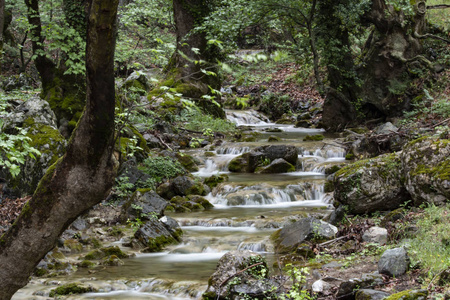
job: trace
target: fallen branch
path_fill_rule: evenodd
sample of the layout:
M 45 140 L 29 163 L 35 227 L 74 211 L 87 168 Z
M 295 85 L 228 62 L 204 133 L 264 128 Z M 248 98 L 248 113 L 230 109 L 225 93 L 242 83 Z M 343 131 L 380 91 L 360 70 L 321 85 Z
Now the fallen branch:
M 450 5 L 446 4 L 440 4 L 436 5 L 430 5 L 425 8 L 427 9 L 441 9 L 450 8 Z
M 343 239 L 349 237 L 349 235 L 344 235 L 346 236 L 342 236 L 329 241 L 324 242 L 320 244 L 317 245 L 321 247 L 329 244 L 331 244 L 338 241 Z
M 173 150 L 169 145 L 165 143 L 159 135 L 155 134 L 155 135 L 164 146 L 170 150 L 173 151 Z

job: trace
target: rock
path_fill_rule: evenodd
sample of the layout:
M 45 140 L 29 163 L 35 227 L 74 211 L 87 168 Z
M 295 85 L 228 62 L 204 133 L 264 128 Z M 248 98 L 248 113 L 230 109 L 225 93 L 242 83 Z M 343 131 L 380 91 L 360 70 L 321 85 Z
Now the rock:
M 335 226 L 339 224 L 344 218 L 346 213 L 345 212 L 345 207 L 342 205 L 341 205 L 333 211 L 328 219 L 329 220 L 324 220 Z
M 177 243 L 179 242 L 179 237 L 172 234 L 171 230 L 164 223 L 157 219 L 150 219 L 140 228 L 136 232 L 134 236 L 136 241 L 135 246 L 138 247 L 144 247 L 144 252 L 158 252 L 162 250 L 166 245 Z
M 361 289 L 357 291 L 355 295 L 355 300 L 379 300 L 384 299 L 390 295 L 391 294 L 381 291 L 380 291 L 369 289 Z
M 446 203 L 450 197 L 450 140 L 443 140 L 432 138 L 423 138 L 411 142 L 406 145 L 401 155 L 401 159 L 403 164 L 403 172 L 406 179 L 405 185 L 413 200 L 415 206 L 417 206 L 425 202 L 438 205 Z
M 375 226 L 374 226 L 365 231 L 362 237 L 363 241 L 370 243 L 377 243 L 381 245 L 385 245 L 387 243 L 388 233 L 387 229 Z
M 208 185 L 210 188 L 211 189 L 212 189 L 218 185 L 220 183 L 228 181 L 229 178 L 228 175 L 224 174 L 219 174 L 221 175 L 212 175 L 211 177 L 207 178 L 204 179 L 204 184 Z
M 381 135 L 389 134 L 398 132 L 398 128 L 391 123 L 392 122 L 387 122 L 375 128 L 374 131 L 376 134 Z
M 358 290 L 383 284 L 383 280 L 380 274 L 364 274 L 360 279 L 356 278 L 351 279 L 347 281 L 342 282 L 339 287 L 338 291 L 336 295 L 336 299 L 347 300 L 354 300 L 356 294 Z
M 296 147 L 295 146 L 287 145 L 270 145 L 268 146 L 264 146 L 258 147 L 253 150 L 253 152 L 260 152 L 267 158 L 271 161 L 276 160 L 274 159 L 282 158 L 291 164 L 295 166 L 297 164 L 298 156 L 298 151 Z
M 28 75 L 24 73 L 22 73 L 18 75 L 9 75 L 3 83 L 2 81 L 2 86 L 3 90 L 7 92 L 20 89 L 21 90 L 29 90 L 33 89 L 32 86 L 32 78 Z
M 386 300 L 426 300 L 428 295 L 428 291 L 424 289 L 425 290 L 408 290 L 393 294 L 385 299 Z
M 13 122 L 5 123 L 5 126 L 12 126 L 12 124 L 19 124 L 13 126 L 22 126 L 28 130 L 26 136 L 31 139 L 28 144 L 38 150 L 41 154 L 34 159 L 29 156 L 24 157 L 24 162 L 20 167 L 20 172 L 17 176 L 13 177 L 7 168 L 0 169 L 0 177 L 5 178 L 9 189 L 15 194 L 19 196 L 23 196 L 33 194 L 39 182 L 48 169 L 52 165 L 64 154 L 67 143 L 64 138 L 56 128 L 47 124 L 52 122 L 54 115 L 48 119 L 43 115 L 33 117 L 28 113 L 32 112 L 45 114 L 43 111 L 31 105 L 24 114 L 29 117 L 22 122 L 16 122 L 24 117 L 20 113 L 14 114 L 14 112 L 8 116 L 17 116 L 18 119 Z M 38 123 L 34 122 L 35 119 L 45 123 Z M 37 101 L 34 103 L 43 103 Z M 43 107 L 47 107 L 47 103 Z
M 184 168 L 190 172 L 197 172 L 199 169 L 194 158 L 190 155 L 183 153 L 176 152 L 176 158 L 181 164 Z
M 293 172 L 295 171 L 295 167 L 291 164 L 289 163 L 285 160 L 281 158 L 273 160 L 268 166 L 261 167 L 256 170 L 257 173 L 271 173 L 269 174 L 276 173 L 282 173 Z
M 122 211 L 121 218 L 124 220 L 130 219 L 131 220 L 138 218 L 142 220 L 148 220 L 154 218 L 158 218 L 162 217 L 167 206 L 168 202 L 163 198 L 158 195 L 155 191 L 149 190 L 136 190 L 133 194 L 129 199 L 122 207 Z
M 299 127 L 304 128 L 309 128 L 311 127 L 311 123 L 309 121 L 305 120 L 301 120 L 296 122 L 294 127 L 299 128 Z
M 304 241 L 313 240 L 326 240 L 334 237 L 338 230 L 336 227 L 323 221 L 310 217 L 308 218 L 304 218 L 281 229 L 272 234 L 271 238 L 274 242 L 276 253 L 290 253 L 296 250 L 299 245 Z
M 182 213 L 185 212 L 197 211 L 212 208 L 213 206 L 209 201 L 204 198 L 200 196 L 195 195 L 191 195 L 187 197 L 177 196 L 173 197 L 170 201 L 170 207 L 169 208 L 173 211 Z
M 140 93 L 147 91 L 151 88 L 150 80 L 149 79 L 145 73 L 140 71 L 134 71 L 125 81 L 122 86 L 126 88 L 130 88 L 132 87 L 143 91 Z
M 172 188 L 176 195 L 185 196 L 193 194 L 196 195 L 206 195 L 205 187 L 204 187 L 202 183 L 198 182 L 195 182 L 195 180 L 188 176 L 179 176 L 170 181 L 171 188 Z
M 268 274 L 269 270 L 264 258 L 261 255 L 248 250 L 242 251 L 231 251 L 222 256 L 217 265 L 216 270 L 211 276 L 208 281 L 208 287 L 203 295 L 203 299 L 244 299 L 241 297 L 247 297 L 253 299 L 265 299 L 267 292 L 278 286 L 272 280 L 268 279 Z M 243 272 L 247 267 L 247 271 Z M 253 265 L 255 266 L 248 268 Z
M 325 293 L 323 292 L 328 291 L 331 289 L 331 285 L 325 281 L 320 279 L 320 280 L 315 281 L 312 285 L 312 291 L 315 293 Z
M 372 213 L 378 211 L 386 211 L 398 208 L 403 203 L 408 200 L 410 196 L 403 185 L 401 162 L 399 155 L 394 153 L 394 154 L 383 155 L 376 158 L 358 161 L 343 168 L 336 173 L 334 178 L 335 194 L 335 199 L 348 207 L 348 213 L 353 214 L 359 214 Z
M 151 149 L 157 148 L 159 149 L 163 149 L 164 147 L 160 140 L 154 135 L 149 133 L 144 133 L 143 136 L 147 143 L 147 146 Z
M 253 173 L 258 167 L 262 167 L 273 162 L 274 161 L 281 158 L 283 159 L 295 167 L 297 163 L 298 157 L 298 152 L 296 146 L 282 145 L 271 145 L 265 146 L 258 147 L 251 151 L 252 152 L 245 153 L 231 160 L 228 167 L 230 172 Z
M 27 124 L 24 124 L 27 119 L 29 124 L 36 123 L 50 126 L 56 129 L 57 125 L 57 119 L 48 102 L 38 97 L 30 99 L 16 107 L 13 111 L 6 115 L 3 124 L 2 130 L 6 132 L 17 127 L 23 127 Z
M 119 172 L 118 180 L 121 181 L 129 183 L 133 185 L 134 189 L 142 187 L 145 182 L 151 179 L 151 177 L 147 174 L 137 168 L 137 162 L 135 157 L 133 157 L 128 160 L 121 165 Z
M 56 288 L 57 289 L 52 289 L 50 292 L 49 297 L 55 297 L 59 295 L 64 295 L 81 294 L 90 292 L 94 292 L 96 291 L 93 287 L 89 286 L 82 285 L 81 283 L 69 283 Z
M 397 276 L 404 274 L 408 270 L 409 264 L 409 258 L 405 249 L 403 248 L 395 248 L 393 249 L 389 249 L 384 252 L 379 261 L 378 266 L 378 270 L 380 274 L 384 274 L 392 277 Z
M 269 135 L 268 142 L 276 142 L 281 141 L 281 138 L 273 135 L 271 135 L 270 137 Z

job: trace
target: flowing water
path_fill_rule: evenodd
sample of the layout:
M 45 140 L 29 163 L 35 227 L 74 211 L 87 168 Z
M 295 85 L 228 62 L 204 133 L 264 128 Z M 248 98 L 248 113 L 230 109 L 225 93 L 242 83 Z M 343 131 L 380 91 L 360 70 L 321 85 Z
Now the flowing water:
M 208 277 L 213 273 L 219 258 L 228 251 L 237 250 L 251 250 L 265 255 L 269 262 L 275 259 L 269 237 L 271 233 L 289 223 L 312 213 L 326 213 L 328 207 L 327 198 L 323 191 L 326 167 L 344 161 L 345 151 L 329 139 L 319 142 L 302 142 L 305 135 L 325 134 L 324 130 L 299 128 L 287 125 L 276 125 L 254 111 L 228 111 L 229 120 L 261 133 L 256 142 L 240 143 L 226 143 L 215 149 L 215 157 L 204 158 L 204 150 L 188 150 L 189 154 L 195 155 L 204 162 L 204 166 L 194 175 L 202 177 L 225 173 L 229 176 L 229 181 L 218 186 L 206 197 L 216 207 L 207 211 L 182 214 L 170 214 L 181 224 L 184 234 L 182 243 L 167 248 L 165 252 L 149 254 L 137 254 L 134 258 L 124 259 L 124 265 L 97 270 L 93 275 L 86 269 L 80 269 L 68 277 L 48 279 L 35 279 L 26 287 L 18 292 L 13 299 L 39 299 L 59 282 L 85 282 L 96 288 L 101 292 L 78 295 L 72 299 L 199 299 L 202 292 L 206 290 Z M 227 172 L 227 165 L 233 158 L 258 146 L 268 144 L 267 137 L 274 134 L 282 139 L 277 144 L 295 145 L 300 153 L 296 172 L 280 174 L 236 174 Z M 278 128 L 277 132 L 268 132 L 264 130 Z

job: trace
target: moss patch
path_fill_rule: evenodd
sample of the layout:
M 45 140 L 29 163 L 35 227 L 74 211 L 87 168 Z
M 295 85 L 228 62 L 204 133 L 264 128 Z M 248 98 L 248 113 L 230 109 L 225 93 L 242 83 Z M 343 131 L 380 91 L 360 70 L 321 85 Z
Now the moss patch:
M 94 292 L 95 290 L 91 287 L 86 287 L 82 286 L 78 283 L 71 283 L 69 284 L 63 285 L 55 289 L 51 290 L 49 295 L 50 297 L 54 297 L 58 295 L 63 295 L 80 294 L 90 292 Z

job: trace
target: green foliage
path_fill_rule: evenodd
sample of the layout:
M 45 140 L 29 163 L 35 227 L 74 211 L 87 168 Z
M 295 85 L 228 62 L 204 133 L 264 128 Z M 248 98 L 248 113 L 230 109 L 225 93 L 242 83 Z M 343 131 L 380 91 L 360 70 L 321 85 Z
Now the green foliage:
M 420 262 L 422 269 L 428 273 L 430 279 L 439 272 L 450 267 L 450 232 L 448 229 L 448 225 L 450 221 L 450 206 L 446 205 L 441 207 L 430 205 L 424 209 L 423 212 L 417 220 L 417 227 L 418 231 L 415 233 L 413 238 L 410 242 L 411 250 L 407 252 L 410 254 L 413 265 Z
M 183 125 L 186 129 L 206 133 L 205 135 L 211 136 L 212 132 L 233 133 L 237 129 L 235 124 L 223 119 L 215 118 L 213 116 L 206 114 L 202 112 L 196 107 L 189 110 L 185 109 L 181 114 L 181 120 L 183 123 Z
M 25 162 L 27 157 L 31 157 L 32 159 L 36 159 L 36 157 L 41 155 L 40 151 L 30 145 L 31 138 L 27 136 L 27 131 L 22 128 L 15 128 L 15 134 L 8 134 L 4 132 L 0 132 L 0 167 L 7 168 L 12 176 L 15 177 L 20 174 L 20 168 Z M 3 118 L 6 114 L 6 112 L 9 108 L 9 104 L 5 101 L 9 98 L 4 95 L 0 95 L 0 128 L 3 128 Z
M 185 170 L 180 162 L 169 157 L 163 156 L 165 157 L 154 156 L 156 157 L 147 157 L 139 167 L 139 169 L 152 177 L 156 182 L 160 182 L 165 179 L 173 178 L 179 175 L 185 174 Z
M 280 299 L 285 300 L 311 300 L 313 299 L 310 295 L 308 291 L 303 289 L 303 286 L 306 282 L 309 272 L 308 268 L 300 268 L 300 269 L 296 267 L 291 264 L 287 264 L 285 268 L 286 274 L 290 277 L 292 281 L 292 285 L 289 291 L 283 295 L 280 296 Z
M 262 99 L 260 107 L 260 111 L 266 114 L 272 120 L 276 120 L 282 117 L 286 113 L 291 113 L 291 108 L 290 106 L 291 100 L 289 95 L 282 95 L 274 93 L 269 93 L 264 95 Z
M 174 27 L 172 13 L 172 1 L 166 0 L 136 0 L 120 8 L 120 13 L 118 38 L 116 48 L 115 60 L 119 70 L 124 70 L 148 68 L 155 64 L 159 66 L 166 65 L 175 48 L 175 37 L 173 34 Z

